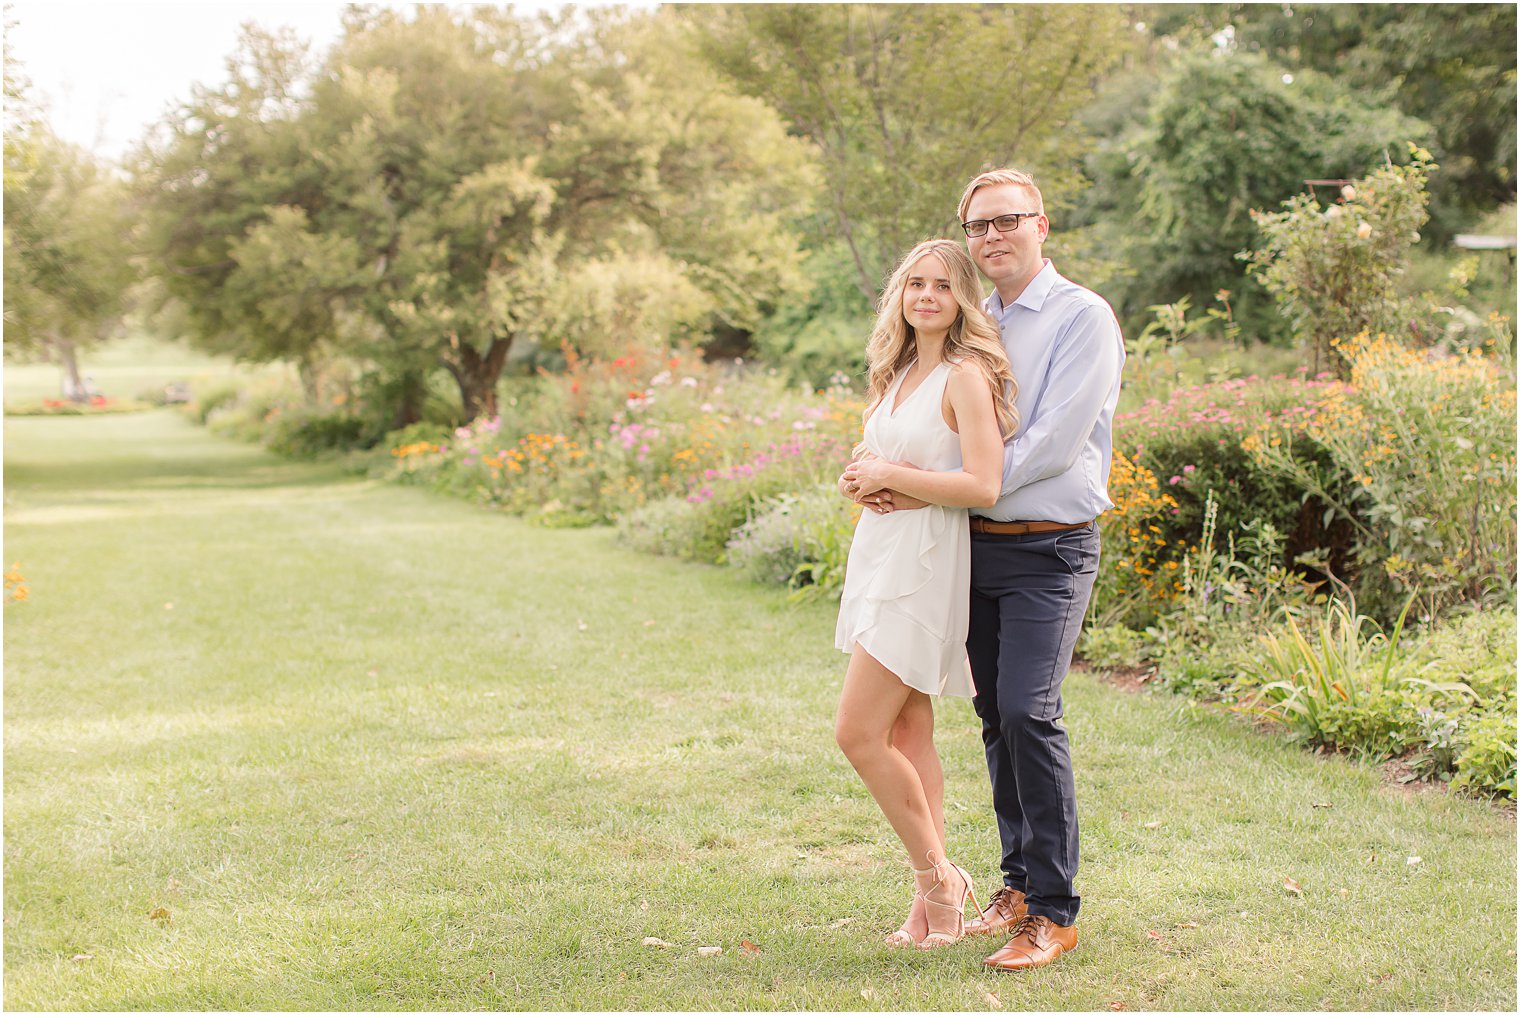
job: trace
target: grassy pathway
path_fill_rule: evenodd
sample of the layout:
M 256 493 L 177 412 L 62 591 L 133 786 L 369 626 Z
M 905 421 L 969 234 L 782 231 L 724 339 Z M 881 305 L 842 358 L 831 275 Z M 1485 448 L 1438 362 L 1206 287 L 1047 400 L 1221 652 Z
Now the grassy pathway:
M 832 610 L 795 607 L 724 572 L 618 550 L 606 531 L 548 531 L 424 493 L 345 478 L 331 468 L 286 464 L 160 413 L 133 417 L 6 420 L 6 562 L 20 561 L 32 599 L 6 608 L 4 718 L 6 1008 L 1023 1009 L 1455 1009 L 1515 1007 L 1515 821 L 1482 802 L 1382 788 L 1373 773 L 1310 754 L 1170 699 L 1122 694 L 1079 675 L 1067 682 L 1084 840 L 1082 948 L 1056 967 L 1019 977 L 983 974 L 984 942 L 907 955 L 877 944 L 902 915 L 909 885 L 887 827 L 831 742 L 831 717 L 844 660 L 831 649 Z M 952 702 L 941 714 L 953 853 L 990 889 L 996 844 L 970 705 Z

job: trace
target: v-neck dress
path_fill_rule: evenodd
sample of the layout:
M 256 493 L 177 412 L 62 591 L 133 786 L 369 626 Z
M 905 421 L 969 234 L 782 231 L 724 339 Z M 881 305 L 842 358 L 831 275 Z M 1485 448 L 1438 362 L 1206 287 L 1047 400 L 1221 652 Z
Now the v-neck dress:
M 970 548 L 968 510 L 932 505 L 920 509 L 896 510 L 884 515 L 863 511 L 851 543 L 836 633 L 836 647 L 850 653 L 857 644 L 909 686 L 928 694 L 972 697 L 974 692 L 966 649 L 969 614 Z M 863 438 L 866 448 L 883 459 L 907 462 L 924 469 L 947 472 L 962 467 L 959 436 L 944 421 L 941 405 L 951 363 L 940 363 L 894 411 L 895 398 L 910 369 L 903 369 L 867 422 Z

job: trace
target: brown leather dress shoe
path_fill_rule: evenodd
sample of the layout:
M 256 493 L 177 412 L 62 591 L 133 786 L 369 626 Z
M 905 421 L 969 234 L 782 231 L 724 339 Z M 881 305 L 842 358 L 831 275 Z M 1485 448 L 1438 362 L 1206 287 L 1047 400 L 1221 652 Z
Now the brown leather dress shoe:
M 968 936 L 1009 933 L 1014 924 L 1027 913 L 1024 893 L 1005 885 L 994 894 L 987 907 L 980 915 L 966 924 L 965 931 Z
M 1077 931 L 1075 926 L 1061 926 L 1044 916 L 1026 916 L 1016 924 L 1012 938 L 1000 949 L 984 960 L 983 965 L 993 969 L 1008 970 L 1029 969 L 1047 965 L 1077 946 Z

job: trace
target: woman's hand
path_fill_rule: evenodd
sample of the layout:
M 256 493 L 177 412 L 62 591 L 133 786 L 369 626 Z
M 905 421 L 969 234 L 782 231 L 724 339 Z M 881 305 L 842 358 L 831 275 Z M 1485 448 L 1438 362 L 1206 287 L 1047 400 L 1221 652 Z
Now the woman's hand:
M 852 463 L 846 470 L 842 478 L 847 488 L 853 489 L 856 499 L 864 503 L 870 503 L 871 496 L 892 486 L 892 481 L 897 472 L 897 467 L 891 463 L 874 458 L 870 458 Z

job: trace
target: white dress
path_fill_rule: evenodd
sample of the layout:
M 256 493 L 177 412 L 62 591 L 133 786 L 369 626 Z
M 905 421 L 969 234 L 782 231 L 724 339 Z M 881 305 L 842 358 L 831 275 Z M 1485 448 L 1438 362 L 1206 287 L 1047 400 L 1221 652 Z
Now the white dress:
M 965 645 L 969 618 L 970 541 L 967 509 L 930 505 L 920 509 L 896 510 L 882 516 L 868 509 L 862 513 L 850 549 L 836 633 L 836 647 L 849 653 L 856 643 L 909 686 L 928 694 L 972 697 L 974 692 Z M 951 365 L 948 361 L 938 365 L 893 413 L 892 406 L 909 369 L 902 370 L 864 427 L 865 448 L 883 459 L 906 462 L 932 471 L 947 471 L 961 467 L 960 438 L 944 421 L 941 404 Z

